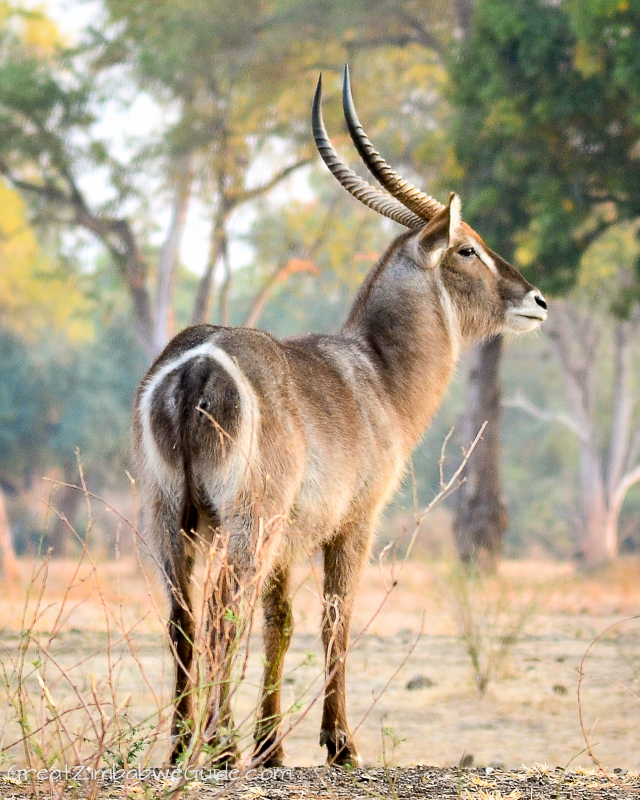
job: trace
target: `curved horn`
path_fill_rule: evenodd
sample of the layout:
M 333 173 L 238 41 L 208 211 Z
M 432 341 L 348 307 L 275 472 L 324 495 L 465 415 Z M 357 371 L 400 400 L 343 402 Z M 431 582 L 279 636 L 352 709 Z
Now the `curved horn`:
M 409 228 L 415 229 L 424 227 L 425 220 L 408 209 L 388 194 L 372 186 L 361 178 L 354 172 L 340 158 L 330 142 L 323 122 L 321 109 L 322 93 L 322 77 L 320 74 L 314 96 L 312 110 L 312 123 L 314 139 L 318 150 L 324 162 L 342 186 L 362 203 L 377 212 Z
M 348 64 L 345 64 L 343 88 L 343 110 L 348 129 L 353 142 L 366 166 L 374 176 L 386 190 L 406 207 L 412 210 L 424 220 L 429 221 L 446 207 L 425 193 L 420 191 L 397 174 L 386 162 L 375 149 L 367 137 L 357 116 L 354 105 L 350 85 Z

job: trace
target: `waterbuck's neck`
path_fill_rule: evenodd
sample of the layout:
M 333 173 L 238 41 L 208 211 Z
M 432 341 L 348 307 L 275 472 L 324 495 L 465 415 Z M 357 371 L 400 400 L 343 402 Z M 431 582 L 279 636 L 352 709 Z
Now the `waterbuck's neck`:
M 398 239 L 369 275 L 359 290 L 343 330 L 344 334 L 357 337 L 368 349 L 390 400 L 402 421 L 407 445 L 412 447 L 425 430 L 442 399 L 454 371 L 459 345 L 458 336 L 453 325 L 451 304 L 441 286 L 438 270 L 424 269 L 412 255 L 410 234 Z

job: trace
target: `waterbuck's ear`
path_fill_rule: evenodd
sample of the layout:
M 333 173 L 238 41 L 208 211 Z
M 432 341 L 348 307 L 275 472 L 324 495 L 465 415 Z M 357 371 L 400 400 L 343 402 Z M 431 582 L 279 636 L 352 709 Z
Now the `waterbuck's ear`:
M 437 214 L 425 227 L 421 232 L 420 243 L 430 253 L 429 257 L 430 267 L 435 268 L 445 250 L 449 248 L 455 239 L 461 223 L 460 209 L 461 205 L 459 197 L 453 191 L 450 196 L 450 204 Z
M 448 242 L 449 247 L 454 239 L 455 239 L 461 224 L 461 202 L 459 197 L 455 192 L 451 192 L 449 206 L 448 205 L 449 217 Z

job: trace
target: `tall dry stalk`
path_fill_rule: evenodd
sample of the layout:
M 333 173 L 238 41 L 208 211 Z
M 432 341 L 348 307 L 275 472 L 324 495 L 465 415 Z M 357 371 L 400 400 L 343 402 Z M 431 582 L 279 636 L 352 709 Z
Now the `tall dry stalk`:
M 43 788 L 34 776 L 43 768 L 52 776 L 46 791 L 58 797 L 72 780 L 65 773 L 65 767 L 84 768 L 96 777 L 82 783 L 85 796 L 95 799 L 100 789 L 100 769 L 147 769 L 165 760 L 169 742 L 168 719 L 172 704 L 158 682 L 158 674 L 151 674 L 141 647 L 140 627 L 155 618 L 167 630 L 166 614 L 157 601 L 147 573 L 143 571 L 150 614 L 131 621 L 121 587 L 107 587 L 89 546 L 93 525 L 92 504 L 105 503 L 118 521 L 118 533 L 126 528 L 138 546 L 135 484 L 132 480 L 132 511 L 130 520 L 88 489 L 80 464 L 80 484 L 75 489 L 83 494 L 89 518 L 86 530 L 79 533 L 64 519 L 70 533 L 82 547 L 69 581 L 60 598 L 52 601 L 48 595 L 54 564 L 46 554 L 37 560 L 24 597 L 18 647 L 2 646 L 0 665 L 6 711 L 5 735 L 0 747 L 6 767 L 18 762 L 31 772 L 32 791 L 37 795 Z M 192 739 L 180 763 L 181 775 L 165 789 L 175 795 L 188 785 L 188 768 L 219 762 L 231 740 L 245 753 L 253 746 L 254 713 L 226 728 L 224 720 L 207 716 L 212 692 L 220 692 L 224 696 L 223 713 L 233 705 L 237 690 L 247 671 L 255 607 L 265 576 L 258 571 L 249 585 L 238 587 L 232 610 L 222 610 L 209 622 L 222 630 L 229 621 L 237 624 L 226 657 L 231 661 L 230 679 L 222 686 L 217 677 L 227 671 L 215 659 L 205 613 L 219 572 L 229 569 L 223 542 L 197 540 L 203 566 L 197 588 L 199 602 L 194 613 L 194 645 L 196 654 L 189 690 L 193 698 Z M 332 668 L 313 684 L 304 689 L 284 713 L 277 744 L 291 735 L 321 698 L 332 675 Z M 101 637 L 92 648 L 84 645 L 79 653 L 69 652 L 68 636 L 90 595 L 100 610 Z M 348 653 L 356 647 L 391 596 L 401 576 L 404 562 L 393 561 L 382 600 L 360 633 L 351 640 Z M 141 714 L 124 682 L 128 670 L 149 697 L 149 709 Z M 417 515 L 416 531 L 421 518 L 455 487 L 472 447 L 449 481 L 442 480 L 441 490 L 426 510 Z M 358 730 L 413 651 L 420 633 L 354 730 Z M 254 765 L 247 761 L 214 796 L 222 796 L 248 775 Z M 213 747 L 209 739 L 212 728 L 224 728 Z M 106 666 L 102 671 L 91 665 L 100 658 Z M 321 578 L 315 573 L 318 594 L 322 597 Z M 84 600 L 76 600 L 77 591 L 83 590 Z
M 451 569 L 445 581 L 445 587 L 450 603 L 450 609 L 470 661 L 478 694 L 483 697 L 491 682 L 498 677 L 505 663 L 527 624 L 539 608 L 542 600 L 554 587 L 548 584 L 541 584 L 531 589 L 518 587 L 498 574 L 486 577 L 481 571 L 456 564 Z

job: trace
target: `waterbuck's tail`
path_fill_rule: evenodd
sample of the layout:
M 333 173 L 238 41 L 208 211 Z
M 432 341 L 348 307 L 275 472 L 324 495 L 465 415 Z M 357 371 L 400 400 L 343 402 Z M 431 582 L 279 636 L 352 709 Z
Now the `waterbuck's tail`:
M 162 366 L 143 390 L 140 403 L 144 447 L 150 467 L 156 462 L 156 467 L 179 482 L 182 505 L 181 526 L 186 531 L 196 530 L 201 513 L 212 523 L 217 515 L 215 492 L 211 488 L 217 474 L 222 482 L 227 472 L 226 465 L 234 452 L 237 459 L 237 448 L 249 448 L 248 427 L 254 425 L 255 398 L 249 384 L 236 363 L 225 351 L 209 342 L 205 342 Z

